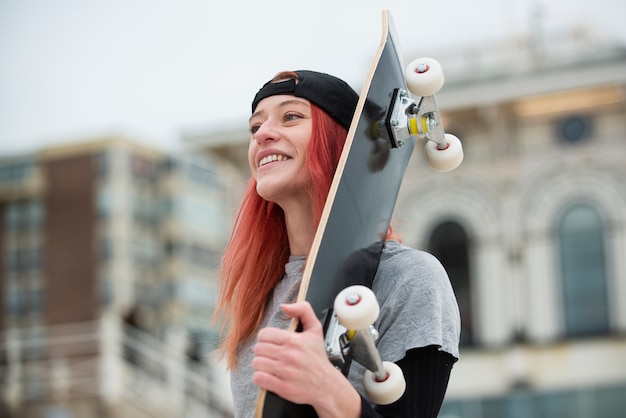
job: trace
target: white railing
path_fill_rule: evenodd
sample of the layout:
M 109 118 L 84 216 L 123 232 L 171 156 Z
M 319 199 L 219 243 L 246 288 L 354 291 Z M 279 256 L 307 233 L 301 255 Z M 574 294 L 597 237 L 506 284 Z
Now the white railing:
M 92 399 L 118 411 L 130 408 L 141 411 L 141 417 L 232 417 L 232 405 L 228 387 L 222 380 L 226 376 L 217 366 L 189 360 L 186 351 L 186 335 L 183 329 L 169 332 L 163 341 L 131 327 L 124 326 L 119 318 L 106 315 L 99 321 L 48 327 L 37 330 L 9 329 L 0 335 L 0 353 L 3 358 L 0 374 L 0 395 L 10 411 L 17 411 L 36 403 L 69 405 L 73 399 Z

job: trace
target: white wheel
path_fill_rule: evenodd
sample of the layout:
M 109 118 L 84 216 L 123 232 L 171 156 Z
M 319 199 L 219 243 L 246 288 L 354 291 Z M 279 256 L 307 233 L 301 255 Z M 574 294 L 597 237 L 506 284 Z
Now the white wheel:
M 420 58 L 411 62 L 407 67 L 405 71 L 405 76 L 408 88 L 414 94 L 418 96 L 430 96 L 438 92 L 444 84 L 444 75 L 440 64 L 435 60 L 431 58 Z
M 461 163 L 463 159 L 463 151 L 461 141 L 456 136 L 449 134 L 445 134 L 445 138 L 448 144 L 448 146 L 444 149 L 439 149 L 438 144 L 432 141 L 427 141 L 425 147 L 426 155 L 430 165 L 435 170 L 441 172 L 447 172 L 456 169 Z
M 375 322 L 378 317 L 380 309 L 375 295 L 371 289 L 365 286 L 359 285 L 354 285 L 346 288 L 339 293 L 335 299 L 334 306 L 335 313 L 341 325 L 351 330 L 357 330 L 366 329 Z
M 382 381 L 378 381 L 373 373 L 367 369 L 364 375 L 363 382 L 364 388 L 369 399 L 376 404 L 381 405 L 386 405 L 395 402 L 403 395 L 406 388 L 406 384 L 401 368 L 394 363 L 388 362 L 383 362 L 383 366 L 387 374 L 387 378 Z

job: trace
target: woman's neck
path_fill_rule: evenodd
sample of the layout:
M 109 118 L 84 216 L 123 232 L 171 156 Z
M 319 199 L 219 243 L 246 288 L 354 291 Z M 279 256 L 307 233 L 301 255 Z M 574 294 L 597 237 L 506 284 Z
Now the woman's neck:
M 295 256 L 307 256 L 309 252 L 315 235 L 316 229 L 313 219 L 311 208 L 308 204 L 306 207 L 297 207 L 284 210 L 285 220 L 290 249 L 290 255 Z

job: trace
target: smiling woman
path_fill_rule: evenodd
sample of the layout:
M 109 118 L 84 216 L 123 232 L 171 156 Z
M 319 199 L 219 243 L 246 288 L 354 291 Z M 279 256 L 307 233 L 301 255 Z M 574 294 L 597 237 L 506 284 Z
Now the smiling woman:
M 294 303 L 301 282 L 304 264 L 311 247 L 344 145 L 359 97 L 344 81 L 327 74 L 308 71 L 297 71 L 279 74 L 259 90 L 253 102 L 249 124 L 251 136 L 248 155 L 251 178 L 237 217 L 232 237 L 223 257 L 218 314 L 225 320 L 225 338 L 221 347 L 231 369 L 231 381 L 236 417 L 252 417 L 259 389 L 270 391 L 292 402 L 311 405 L 320 417 L 435 417 L 441 405 L 452 365 L 458 356 L 459 321 L 458 308 L 446 273 L 434 257 L 403 246 L 388 235 L 372 288 L 381 305 L 382 319 L 379 330 L 385 337 L 377 348 L 391 351 L 387 357 L 403 370 L 407 384 L 405 395 L 391 405 L 375 406 L 364 397 L 360 382 L 364 372 L 355 366 L 346 378 L 329 360 L 326 352 L 322 325 L 307 302 Z M 291 318 L 298 318 L 303 332 L 294 333 L 287 330 Z M 333 381 L 333 391 L 328 391 L 328 381 Z
M 306 118 L 284 117 L 290 113 L 290 107 L 284 107 L 285 101 L 277 109 L 264 103 L 261 107 L 253 105 L 253 114 L 250 119 L 251 140 L 248 155 L 252 176 L 242 202 L 231 240 L 224 256 L 222 272 L 222 294 L 219 307 L 229 320 L 231 326 L 223 347 L 231 367 L 236 365 L 237 348 L 241 342 L 249 339 L 258 327 L 263 317 L 267 298 L 276 284 L 281 280 L 285 266 L 291 253 L 284 210 L 275 202 L 263 198 L 258 192 L 257 169 L 263 156 L 261 147 L 280 147 L 282 155 L 287 152 L 294 153 L 291 145 L 282 143 L 290 141 L 283 136 L 283 131 L 298 130 L 304 125 L 309 125 L 307 138 L 300 138 L 306 144 L 307 150 L 300 149 L 306 169 L 300 168 L 317 180 L 306 185 L 309 203 L 308 212 L 301 214 L 311 226 L 318 224 L 346 137 L 347 130 L 315 105 L 300 97 L 298 101 L 286 100 L 292 107 L 296 101 L 299 112 L 307 114 Z M 273 83 L 285 78 L 285 73 L 280 73 Z M 295 98 L 287 95 L 267 97 L 275 101 L 277 97 Z M 359 98 L 354 92 L 352 109 Z

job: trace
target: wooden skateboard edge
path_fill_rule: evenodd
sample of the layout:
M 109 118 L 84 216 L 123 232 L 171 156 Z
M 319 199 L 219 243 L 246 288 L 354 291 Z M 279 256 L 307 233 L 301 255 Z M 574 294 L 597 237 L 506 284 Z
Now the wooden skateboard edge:
M 383 10 L 382 15 L 382 35 L 375 55 L 373 59 L 364 84 L 361 91 L 357 105 L 338 164 L 321 217 L 312 245 L 311 250 L 307 258 L 298 295 L 296 301 L 305 301 L 312 272 L 323 237 L 325 229 L 339 186 L 346 163 L 355 138 L 359 120 L 364 109 L 365 104 L 374 74 L 383 52 L 385 44 L 388 38 L 389 28 L 388 24 L 389 20 L 389 14 L 388 10 Z M 293 329 L 297 328 L 297 321 L 293 320 L 296 324 Z

